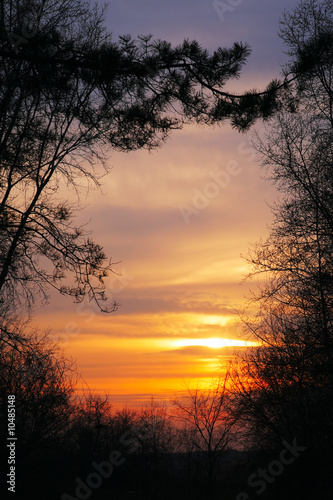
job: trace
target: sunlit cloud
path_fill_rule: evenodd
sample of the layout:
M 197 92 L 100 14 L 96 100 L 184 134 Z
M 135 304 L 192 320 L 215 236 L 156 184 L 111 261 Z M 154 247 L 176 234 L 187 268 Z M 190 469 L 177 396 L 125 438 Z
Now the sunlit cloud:
M 248 347 L 256 345 L 255 342 L 246 341 L 233 339 L 219 338 L 209 338 L 205 339 L 183 339 L 175 342 L 175 345 L 179 347 L 196 346 L 202 346 L 211 348 L 218 349 L 225 347 Z

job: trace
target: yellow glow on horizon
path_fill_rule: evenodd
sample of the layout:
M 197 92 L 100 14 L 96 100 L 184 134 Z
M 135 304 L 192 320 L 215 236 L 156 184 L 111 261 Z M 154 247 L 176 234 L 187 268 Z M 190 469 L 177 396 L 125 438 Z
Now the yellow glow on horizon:
M 235 347 L 246 347 L 251 346 L 255 344 L 254 342 L 245 341 L 232 339 L 218 338 L 210 338 L 206 339 L 186 339 L 175 342 L 178 347 L 199 346 L 207 347 L 212 348 Z

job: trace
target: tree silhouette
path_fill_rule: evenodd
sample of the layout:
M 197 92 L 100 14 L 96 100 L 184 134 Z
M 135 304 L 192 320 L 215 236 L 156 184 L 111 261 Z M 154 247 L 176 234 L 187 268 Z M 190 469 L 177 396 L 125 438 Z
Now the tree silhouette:
M 8 337 L 9 324 L 2 323 L 0 349 L 0 421 L 1 447 L 0 458 L 3 474 L 1 488 L 6 488 L 7 494 L 6 474 L 8 470 L 8 455 L 6 447 L 8 434 L 7 430 L 8 416 L 7 418 L 8 396 L 15 398 L 14 434 L 16 446 L 15 461 L 14 465 L 16 473 L 16 492 L 19 497 L 30 498 L 39 498 L 46 495 L 48 481 L 54 481 L 57 468 L 61 469 L 62 453 L 64 449 L 65 437 L 71 422 L 73 409 L 71 400 L 76 383 L 75 368 L 72 361 L 65 358 L 57 346 L 50 341 L 47 334 L 40 333 L 29 324 L 17 321 L 15 325 L 16 338 L 10 333 Z
M 176 418 L 185 424 L 182 433 L 182 440 L 190 444 L 193 451 L 198 451 L 203 453 L 205 457 L 204 465 L 207 471 L 208 477 L 209 498 L 213 497 L 214 484 L 217 467 L 221 459 L 223 452 L 230 446 L 232 439 L 232 430 L 236 422 L 235 413 L 231 411 L 232 405 L 232 397 L 231 392 L 228 386 L 229 376 L 228 372 L 224 377 L 216 381 L 212 381 L 211 385 L 204 388 L 197 387 L 192 389 L 188 386 L 185 396 L 174 400 Z
M 245 414 L 258 438 L 275 436 L 275 442 L 286 436 L 295 437 L 315 448 L 325 447 L 332 443 L 333 347 L 332 315 L 333 297 L 333 197 L 332 142 L 333 134 L 332 79 L 333 73 L 332 44 L 322 43 L 323 48 L 310 72 L 299 80 L 295 93 L 299 111 L 296 115 L 281 113 L 271 120 L 266 137 L 255 142 L 268 176 L 276 185 L 282 196 L 273 208 L 274 218 L 268 239 L 255 245 L 252 249 L 249 260 L 253 270 L 252 275 L 264 275 L 266 279 L 260 287 L 255 299 L 259 306 L 256 319 L 247 322 L 248 329 L 262 345 L 248 353 L 243 375 L 238 381 L 242 388 Z M 281 33 L 291 50 L 291 55 L 298 54 L 301 60 L 308 53 L 309 45 L 320 45 L 333 31 L 333 10 L 331 2 L 304 1 L 290 14 L 285 15 Z
M 282 97 L 288 82 L 271 82 L 265 92 L 252 91 L 240 96 L 227 93 L 222 89 L 228 80 L 238 77 L 251 49 L 246 44 L 236 43 L 229 49 L 219 48 L 211 55 L 195 41 L 185 41 L 176 48 L 166 41 L 154 40 L 150 36 L 133 39 L 123 36 L 115 43 L 103 25 L 103 12 L 84 1 L 14 0 L 2 4 L 0 11 L 0 176 L 0 237 L 1 241 L 0 284 L 2 301 L 8 304 L 31 306 L 39 293 L 46 300 L 50 286 L 80 302 L 87 295 L 98 303 L 102 310 L 114 311 L 118 305 L 105 295 L 105 277 L 115 270 L 100 246 L 92 241 L 84 226 L 79 227 L 74 220 L 78 205 L 59 195 L 67 186 L 79 194 L 83 185 L 98 185 L 108 149 L 128 151 L 159 146 L 172 130 L 181 128 L 184 123 L 192 122 L 210 124 L 230 120 L 235 127 L 245 129 L 259 117 L 266 118 L 282 105 Z

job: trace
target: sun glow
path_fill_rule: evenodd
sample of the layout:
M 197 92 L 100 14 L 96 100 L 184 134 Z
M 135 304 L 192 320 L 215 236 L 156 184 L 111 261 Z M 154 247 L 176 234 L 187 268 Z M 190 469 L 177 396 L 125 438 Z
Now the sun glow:
M 212 348 L 235 347 L 248 347 L 253 345 L 253 342 L 232 339 L 218 338 L 210 338 L 206 339 L 184 339 L 176 342 L 178 347 L 200 346 Z
M 196 315 L 196 321 L 206 325 L 217 325 L 224 326 L 229 323 L 229 322 L 234 320 L 234 316 L 210 315 Z

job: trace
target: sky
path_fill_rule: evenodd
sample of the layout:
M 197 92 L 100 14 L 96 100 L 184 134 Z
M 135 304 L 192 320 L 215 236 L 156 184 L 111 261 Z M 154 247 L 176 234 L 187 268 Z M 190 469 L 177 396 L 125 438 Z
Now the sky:
M 253 130 L 242 135 L 225 123 L 222 127 L 185 126 L 183 130 L 174 132 L 163 146 L 152 152 L 144 150 L 124 154 L 112 152 L 108 162 L 110 173 L 103 179 L 101 191 L 90 191 L 84 201 L 85 206 L 79 220 L 88 221 L 95 241 L 102 245 L 113 262 L 120 262 L 113 268 L 120 275 L 111 275 L 106 283 L 108 292 L 120 305 L 117 311 L 109 315 L 101 313 L 90 303 L 74 304 L 67 298 L 52 295 L 50 303 L 38 310 L 35 319 L 41 327 L 51 328 L 53 337 L 60 338 L 67 354 L 75 359 L 81 379 L 80 384 L 98 394 L 108 393 L 114 405 L 139 406 L 153 396 L 167 402 L 187 385 L 217 377 L 230 358 L 248 347 L 237 313 L 244 308 L 250 290 L 258 286 L 243 279 L 250 270 L 245 259 L 249 246 L 267 235 L 267 226 L 272 218 L 269 206 L 278 195 L 265 179 L 251 144 Z M 211 51 L 219 47 L 231 47 L 235 41 L 248 42 L 253 50 L 240 79 L 229 83 L 226 90 L 237 92 L 254 88 L 263 89 L 271 79 L 280 76 L 281 66 L 286 60 L 283 43 L 277 35 L 279 18 L 284 9 L 292 9 L 298 2 L 290 0 L 228 0 L 217 2 L 201 0 L 169 1 L 155 0 L 111 0 L 106 16 L 106 23 L 116 39 L 119 35 L 130 34 L 134 37 L 147 33 L 178 45 L 186 38 L 198 40 L 201 45 Z M 259 123 L 255 129 L 261 134 L 264 127 Z

